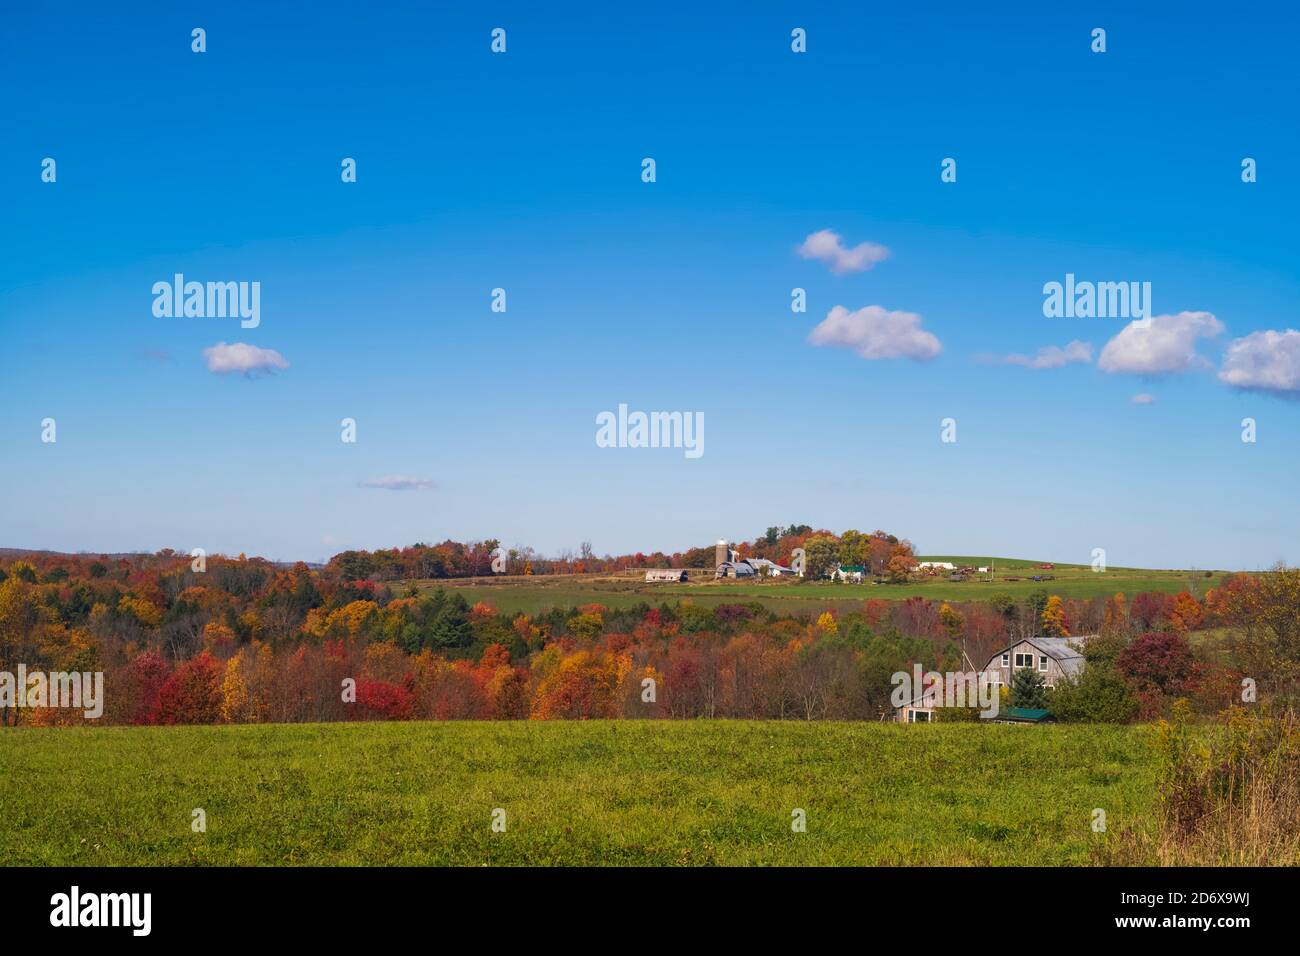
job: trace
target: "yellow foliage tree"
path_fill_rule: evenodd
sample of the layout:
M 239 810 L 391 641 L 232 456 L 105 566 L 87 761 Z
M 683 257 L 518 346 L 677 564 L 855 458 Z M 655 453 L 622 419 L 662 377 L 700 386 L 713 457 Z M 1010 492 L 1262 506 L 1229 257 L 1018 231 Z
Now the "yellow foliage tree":
M 143 599 L 127 595 L 122 597 L 118 605 L 118 611 L 122 613 L 130 613 L 142 624 L 149 626 L 158 626 L 161 620 L 162 612 L 152 603 Z
M 1128 617 L 1125 597 L 1123 592 L 1117 592 L 1112 599 L 1106 602 L 1104 611 L 1103 630 L 1108 633 L 1127 627 Z
M 367 645 L 365 655 L 364 676 L 372 679 L 398 684 L 409 668 L 408 657 L 401 649 L 394 644 L 386 642 L 377 642 Z
M 344 631 L 350 639 L 360 635 L 370 622 L 372 617 L 379 614 L 378 606 L 375 602 L 364 600 L 355 600 L 331 612 L 326 612 L 322 607 L 309 610 L 302 629 L 310 635 L 321 638 L 331 635 L 337 629 Z
M 223 623 L 216 621 L 209 621 L 203 628 L 202 637 L 204 648 L 215 653 L 224 647 L 229 647 L 235 643 L 235 633 Z
M 237 654 L 230 658 L 226 665 L 222 688 L 221 716 L 224 721 L 233 723 L 245 720 L 249 707 L 250 697 L 247 682 L 244 675 L 245 665 L 245 652 L 241 649 Z
M 941 605 L 939 617 L 940 623 L 949 637 L 956 639 L 960 636 L 964 626 L 964 617 L 952 608 L 949 603 L 945 602 Z
M 1069 637 L 1069 632 L 1062 599 L 1058 595 L 1053 595 L 1048 598 L 1041 616 L 1041 627 L 1044 635 L 1054 637 Z
M 1169 614 L 1170 623 L 1176 631 L 1183 633 L 1196 628 L 1200 625 L 1203 615 L 1203 609 L 1197 600 L 1187 591 L 1182 591 L 1175 596 Z

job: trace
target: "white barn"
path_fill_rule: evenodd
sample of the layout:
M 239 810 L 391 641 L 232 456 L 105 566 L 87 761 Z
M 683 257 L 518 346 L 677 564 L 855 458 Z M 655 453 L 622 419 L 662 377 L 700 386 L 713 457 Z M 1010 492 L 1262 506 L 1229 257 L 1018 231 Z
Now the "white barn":
M 679 569 L 651 569 L 646 571 L 644 579 L 648 582 L 684 582 L 688 580 L 687 570 Z

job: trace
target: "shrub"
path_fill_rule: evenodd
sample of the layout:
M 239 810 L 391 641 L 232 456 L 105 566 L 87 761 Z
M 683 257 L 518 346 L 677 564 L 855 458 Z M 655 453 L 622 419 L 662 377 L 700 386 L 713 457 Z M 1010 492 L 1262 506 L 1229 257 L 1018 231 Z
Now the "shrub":
M 1137 715 L 1139 705 L 1126 680 L 1111 667 L 1102 664 L 1088 665 L 1078 677 L 1061 680 L 1049 694 L 1049 708 L 1059 721 L 1085 723 L 1127 723 Z
M 1238 709 L 1229 713 L 1225 732 L 1210 737 L 1203 743 L 1193 736 L 1189 724 L 1191 709 L 1184 700 L 1175 705 L 1172 721 L 1160 722 L 1158 744 L 1161 759 L 1159 785 L 1161 819 L 1159 852 L 1161 864 L 1216 863 L 1223 865 L 1295 865 L 1300 862 L 1300 726 L 1292 712 L 1278 718 Z

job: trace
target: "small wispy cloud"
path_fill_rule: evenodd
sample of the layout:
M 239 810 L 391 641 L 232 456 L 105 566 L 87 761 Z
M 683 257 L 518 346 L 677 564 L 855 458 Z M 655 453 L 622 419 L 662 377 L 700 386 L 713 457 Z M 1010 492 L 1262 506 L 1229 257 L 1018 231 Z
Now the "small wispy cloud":
M 203 350 L 209 371 L 218 374 L 239 373 L 251 378 L 258 373 L 270 374 L 278 370 L 288 369 L 289 364 L 278 351 L 258 347 L 245 343 L 230 343 L 221 342 Z
M 1033 356 L 1017 353 L 1001 356 L 984 354 L 976 356 L 976 360 L 989 364 L 1014 365 L 1036 370 L 1059 368 L 1069 364 L 1086 364 L 1092 362 L 1093 348 L 1090 343 L 1074 340 L 1063 347 L 1057 346 L 1047 346 L 1040 348 Z
M 1132 396 L 1131 403 L 1138 405 L 1150 405 L 1155 403 L 1156 399 L 1151 393 L 1139 393 Z
M 138 350 L 138 356 L 143 359 L 166 364 L 173 364 L 175 360 L 171 353 L 167 350 L 162 348 L 148 347 Z
M 370 479 L 359 482 L 359 487 L 374 488 L 396 491 L 422 490 L 434 487 L 432 480 L 400 475 L 394 475 L 374 479 Z
M 841 236 L 832 230 L 823 229 L 808 236 L 796 251 L 802 258 L 822 261 L 834 274 L 846 274 L 867 271 L 890 255 L 889 249 L 884 246 L 868 242 L 863 242 L 851 248 L 846 247 Z

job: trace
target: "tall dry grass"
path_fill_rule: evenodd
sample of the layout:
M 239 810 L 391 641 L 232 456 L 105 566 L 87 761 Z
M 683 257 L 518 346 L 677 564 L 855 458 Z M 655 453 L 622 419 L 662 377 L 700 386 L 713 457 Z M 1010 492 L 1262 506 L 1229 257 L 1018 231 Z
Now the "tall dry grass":
M 1206 731 L 1191 724 L 1191 709 L 1179 701 L 1170 720 L 1158 724 L 1156 746 L 1159 752 L 1158 817 L 1153 830 L 1125 832 L 1099 852 L 1097 862 L 1113 865 L 1154 864 L 1165 866 L 1217 865 L 1230 866 L 1300 866 L 1300 722 L 1290 710 L 1279 716 L 1236 709 L 1228 714 L 1224 724 Z

